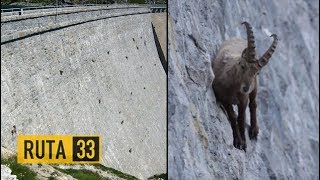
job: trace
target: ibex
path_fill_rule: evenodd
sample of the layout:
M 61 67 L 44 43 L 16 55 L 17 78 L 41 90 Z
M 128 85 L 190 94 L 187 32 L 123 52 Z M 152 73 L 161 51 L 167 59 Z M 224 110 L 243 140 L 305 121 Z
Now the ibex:
M 232 39 L 224 42 L 218 53 L 216 59 L 212 62 L 215 78 L 212 85 L 217 99 L 222 105 L 226 111 L 227 114 L 230 121 L 233 133 L 233 143 L 234 147 L 246 151 L 245 126 L 245 120 L 246 118 L 245 113 L 249 101 L 250 115 L 250 122 L 249 135 L 250 139 L 256 139 L 259 132 L 256 116 L 256 110 L 257 106 L 256 102 L 257 88 L 257 74 L 268 62 L 275 50 L 278 41 L 276 33 L 269 36 L 274 38 L 273 42 L 267 51 L 258 59 L 256 55 L 254 36 L 251 25 L 247 22 L 243 22 L 246 28 L 247 36 L 247 41 L 240 39 Z M 237 105 L 238 109 L 238 118 L 233 109 L 232 105 Z

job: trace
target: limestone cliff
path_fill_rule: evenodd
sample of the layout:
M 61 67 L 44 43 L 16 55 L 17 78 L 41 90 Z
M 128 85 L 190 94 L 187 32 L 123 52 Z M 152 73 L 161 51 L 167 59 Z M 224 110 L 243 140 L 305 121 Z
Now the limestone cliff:
M 168 141 L 169 145 L 169 179 L 319 179 L 319 174 L 319 120 L 319 40 L 319 2 L 314 0 L 281 1 L 273 0 L 253 1 L 255 0 L 235 1 L 227 0 L 212 1 L 208 0 L 200 1 L 185 1 L 169 1 L 169 53 L 168 57 L 169 65 L 169 83 L 168 87 L 169 103 Z M 258 105 L 258 119 L 260 127 L 260 133 L 257 141 L 248 141 L 247 153 L 234 148 L 232 144 L 232 131 L 227 119 L 215 98 L 211 85 L 215 73 L 210 69 L 211 63 L 223 41 L 232 37 L 239 37 L 246 38 L 245 29 L 240 23 L 247 20 L 252 25 L 256 40 L 257 51 L 260 57 L 272 42 L 271 34 L 276 33 L 280 39 L 278 46 L 269 63 L 261 72 L 259 76 L 260 82 L 257 101 Z

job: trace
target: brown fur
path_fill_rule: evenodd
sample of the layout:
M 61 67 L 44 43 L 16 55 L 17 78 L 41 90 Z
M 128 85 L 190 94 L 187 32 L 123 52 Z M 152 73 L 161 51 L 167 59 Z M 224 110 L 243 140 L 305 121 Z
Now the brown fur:
M 256 116 L 256 109 L 257 105 L 255 100 L 257 92 L 257 75 L 260 70 L 268 61 L 274 51 L 277 41 L 276 35 L 271 35 L 275 37 L 273 44 L 265 54 L 266 54 L 258 60 L 255 54 L 255 52 L 251 53 L 246 50 L 248 46 L 247 41 L 240 39 L 232 39 L 224 42 L 221 47 L 213 64 L 213 69 L 215 76 L 213 83 L 213 87 L 217 100 L 221 102 L 227 113 L 230 121 L 233 132 L 233 137 L 234 139 L 233 144 L 236 148 L 246 150 L 245 128 L 246 110 L 247 105 L 249 104 L 250 112 L 250 124 L 249 135 L 250 139 L 256 139 L 259 132 Z M 234 111 L 232 105 L 238 105 L 238 117 Z M 251 31 L 250 38 L 253 39 L 253 34 Z M 255 49 L 251 47 L 251 51 L 255 51 Z M 252 44 L 254 48 L 254 40 Z M 251 29 L 248 24 L 248 29 Z M 252 54 L 255 56 L 248 56 Z

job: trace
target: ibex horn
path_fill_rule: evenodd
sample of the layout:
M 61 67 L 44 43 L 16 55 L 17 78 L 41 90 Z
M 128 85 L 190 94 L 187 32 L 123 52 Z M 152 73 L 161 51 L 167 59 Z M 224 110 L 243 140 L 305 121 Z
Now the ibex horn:
M 254 63 L 255 61 L 255 53 L 256 55 L 255 46 L 255 42 L 253 33 L 251 25 L 247 22 L 246 21 L 241 24 L 244 24 L 246 26 L 247 34 L 247 43 L 248 41 L 247 47 L 248 45 L 247 50 L 247 59 L 245 59 L 249 62 Z
M 267 64 L 269 60 L 274 52 L 277 45 L 278 39 L 276 34 L 271 34 L 273 35 L 269 36 L 274 38 L 274 40 L 272 44 L 269 48 L 258 61 L 259 66 L 262 67 Z

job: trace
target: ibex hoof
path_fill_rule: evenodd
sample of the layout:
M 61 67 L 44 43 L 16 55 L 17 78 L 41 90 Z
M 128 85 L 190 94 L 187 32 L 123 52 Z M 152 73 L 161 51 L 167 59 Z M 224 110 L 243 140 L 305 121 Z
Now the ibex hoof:
M 244 141 L 239 137 L 235 137 L 234 140 L 233 144 L 235 148 L 246 151 L 246 145 L 245 141 Z
M 255 140 L 257 139 L 257 136 L 259 132 L 259 128 L 256 126 L 254 127 L 250 127 L 249 130 L 249 135 L 250 139 Z

